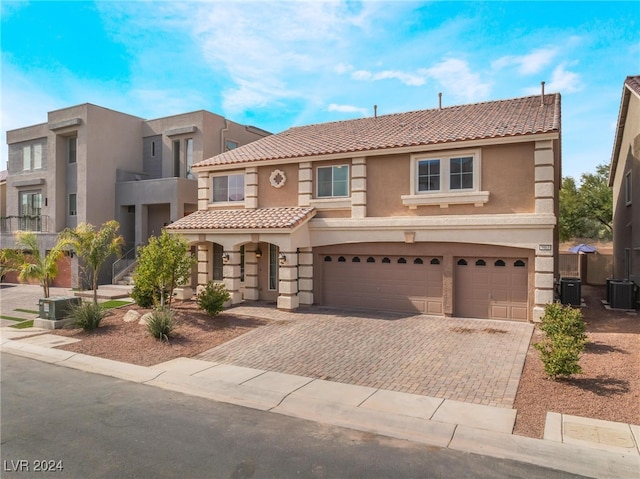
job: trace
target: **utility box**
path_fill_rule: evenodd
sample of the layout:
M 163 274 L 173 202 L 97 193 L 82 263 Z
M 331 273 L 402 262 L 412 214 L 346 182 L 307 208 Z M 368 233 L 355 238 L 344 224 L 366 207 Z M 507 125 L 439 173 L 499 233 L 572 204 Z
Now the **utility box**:
M 562 305 L 581 306 L 581 278 L 562 278 L 560 284 L 560 294 Z
M 609 285 L 609 304 L 611 308 L 618 309 L 635 309 L 635 284 L 630 281 L 620 281 L 612 280 Z
M 57 297 L 53 298 L 39 299 L 39 316 L 41 319 L 56 320 L 61 320 L 69 316 L 71 309 L 75 306 L 79 306 L 83 300 L 79 297 Z

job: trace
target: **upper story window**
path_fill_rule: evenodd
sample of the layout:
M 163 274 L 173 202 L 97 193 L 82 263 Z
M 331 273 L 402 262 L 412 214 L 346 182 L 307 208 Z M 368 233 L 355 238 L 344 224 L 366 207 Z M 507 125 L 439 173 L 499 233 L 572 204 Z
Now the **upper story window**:
M 481 150 L 475 150 L 458 151 L 447 154 L 431 155 L 427 154 L 413 155 L 411 161 L 410 193 L 401 197 L 404 205 L 414 209 L 421 205 L 439 205 L 446 208 L 450 204 L 473 204 L 480 207 L 489 200 L 489 192 L 481 191 Z
M 629 205 L 632 204 L 632 180 L 631 171 L 630 171 L 628 172 L 627 172 L 624 178 L 624 191 L 625 205 Z
M 189 138 L 185 140 L 186 167 L 186 178 L 195 178 L 191 170 L 193 163 L 193 138 Z
M 69 216 L 76 216 L 77 214 L 77 195 L 76 193 L 72 193 L 70 194 L 69 195 L 69 200 L 68 202 L 69 210 L 68 212 Z
M 238 143 L 231 140 L 225 140 L 225 146 L 224 151 L 229 151 L 238 147 Z
M 244 201 L 244 173 L 238 174 L 219 176 L 214 176 L 212 180 L 212 202 L 235 202 Z
M 23 146 L 23 171 L 37 170 L 42 168 L 42 144 L 34 144 L 34 145 Z
M 342 165 L 338 166 L 317 167 L 317 198 L 344 197 L 349 196 L 349 165 Z
M 181 155 L 180 150 L 180 142 L 180 140 L 173 141 L 173 177 L 180 177 L 180 159 Z
M 71 164 L 75 164 L 77 161 L 77 137 L 71 137 L 67 139 L 67 149 L 68 163 Z

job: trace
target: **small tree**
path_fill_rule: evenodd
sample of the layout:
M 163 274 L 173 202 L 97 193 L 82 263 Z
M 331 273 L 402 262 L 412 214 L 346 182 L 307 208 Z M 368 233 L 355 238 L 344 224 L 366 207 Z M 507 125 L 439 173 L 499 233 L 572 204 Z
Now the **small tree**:
M 164 229 L 160 237 L 151 237 L 147 245 L 139 249 L 137 265 L 133 275 L 134 283 L 139 286 L 141 291 L 151 291 L 155 301 L 155 293 L 159 294 L 159 307 L 164 307 L 166 300 L 170 304 L 175 287 L 185 283 L 190 276 L 192 267 L 196 261 L 190 253 L 189 245 L 182 237 L 168 234 Z
M 120 235 L 116 235 L 119 228 L 119 222 L 112 220 L 103 224 L 99 230 L 95 230 L 94 226 L 85 222 L 72 229 L 67 229 L 62 232 L 61 236 L 64 242 L 75 249 L 78 255 L 90 270 L 93 293 L 93 298 L 94 306 L 98 304 L 97 294 L 98 286 L 98 277 L 100 269 L 109 256 L 113 255 L 120 256 L 124 238 Z
M 65 253 L 65 245 L 63 241 L 59 241 L 48 253 L 40 251 L 37 240 L 37 236 L 34 232 L 21 231 L 15 232 L 15 245 L 17 249 L 6 249 L 2 251 L 2 261 L 8 270 L 14 270 L 19 272 L 19 280 L 25 282 L 36 279 L 43 288 L 45 298 L 49 298 L 50 285 L 58 274 L 58 269 L 57 262 Z

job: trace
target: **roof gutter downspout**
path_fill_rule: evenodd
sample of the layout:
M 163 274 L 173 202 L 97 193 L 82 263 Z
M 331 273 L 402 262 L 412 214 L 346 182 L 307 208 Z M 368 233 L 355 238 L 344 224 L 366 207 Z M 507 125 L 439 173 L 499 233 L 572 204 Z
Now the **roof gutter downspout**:
M 220 153 L 224 153 L 225 151 L 225 141 L 224 143 L 225 134 L 229 129 L 229 124 L 227 119 L 226 118 L 224 119 L 225 123 L 225 127 L 221 129 L 220 134 Z

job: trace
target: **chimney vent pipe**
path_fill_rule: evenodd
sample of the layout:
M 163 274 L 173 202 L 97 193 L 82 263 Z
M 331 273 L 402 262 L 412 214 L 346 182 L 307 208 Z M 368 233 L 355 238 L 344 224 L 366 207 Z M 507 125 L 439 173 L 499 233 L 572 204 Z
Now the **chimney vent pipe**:
M 544 106 L 545 94 L 545 81 L 542 81 L 541 84 L 541 106 Z
M 374 117 L 377 118 L 377 105 L 374 105 Z
M 438 93 L 439 101 L 439 110 L 443 109 L 442 108 L 442 92 L 440 92 Z

